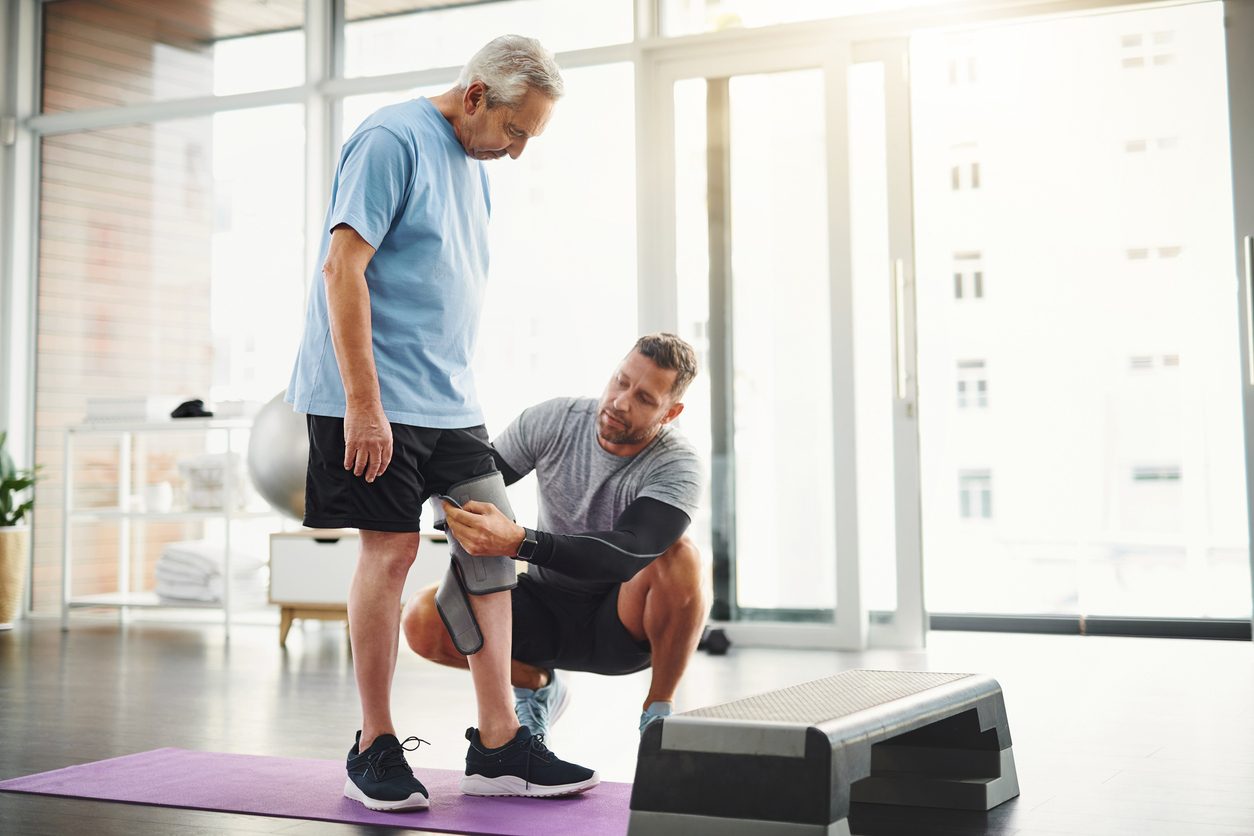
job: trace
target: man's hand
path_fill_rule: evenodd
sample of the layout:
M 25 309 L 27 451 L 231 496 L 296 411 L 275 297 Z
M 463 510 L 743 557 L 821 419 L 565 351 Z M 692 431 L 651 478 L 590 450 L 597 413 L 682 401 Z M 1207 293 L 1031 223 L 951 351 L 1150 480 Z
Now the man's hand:
M 345 446 L 344 467 L 359 477 L 364 474 L 367 482 L 371 483 L 386 471 L 393 455 L 393 438 L 389 422 L 380 403 L 376 402 L 368 406 L 348 405 L 344 422 Z
M 448 531 L 471 556 L 485 557 L 516 556 L 525 536 L 524 529 L 510 520 L 492 503 L 473 501 L 467 502 L 461 509 L 445 500 L 444 506 Z

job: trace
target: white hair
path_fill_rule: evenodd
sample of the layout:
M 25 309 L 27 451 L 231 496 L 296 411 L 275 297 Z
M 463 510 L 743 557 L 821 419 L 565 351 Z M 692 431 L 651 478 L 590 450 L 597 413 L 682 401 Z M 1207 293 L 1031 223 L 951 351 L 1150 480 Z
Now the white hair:
M 489 108 L 501 105 L 511 108 L 519 107 L 529 88 L 555 101 L 564 94 L 564 82 L 553 56 L 536 39 L 515 35 L 504 35 L 491 41 L 476 53 L 461 70 L 456 87 L 463 91 L 476 81 L 482 83 L 486 89 L 485 97 Z

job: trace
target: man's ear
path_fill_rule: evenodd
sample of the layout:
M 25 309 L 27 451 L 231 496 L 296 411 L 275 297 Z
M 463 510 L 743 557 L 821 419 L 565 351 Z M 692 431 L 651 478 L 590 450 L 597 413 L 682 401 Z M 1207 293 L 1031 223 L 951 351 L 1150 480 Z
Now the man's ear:
M 671 406 L 666 415 L 662 420 L 662 424 L 666 424 L 671 422 L 677 418 L 684 410 L 684 404 L 681 402 L 677 402 Z
M 478 111 L 481 106 L 486 107 L 486 88 L 481 81 L 476 81 L 469 85 L 464 94 L 463 99 L 463 107 L 467 115 L 472 115 Z

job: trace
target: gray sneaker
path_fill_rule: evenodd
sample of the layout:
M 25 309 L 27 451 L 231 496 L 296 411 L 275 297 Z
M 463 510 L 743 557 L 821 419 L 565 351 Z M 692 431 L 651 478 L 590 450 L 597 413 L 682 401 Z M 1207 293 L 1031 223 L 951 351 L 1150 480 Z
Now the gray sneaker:
M 568 690 L 554 670 L 548 672 L 550 681 L 545 687 L 534 689 L 514 688 L 516 713 L 520 723 L 528 727 L 534 736 L 547 734 L 549 726 L 555 723 L 564 711 L 569 700 Z

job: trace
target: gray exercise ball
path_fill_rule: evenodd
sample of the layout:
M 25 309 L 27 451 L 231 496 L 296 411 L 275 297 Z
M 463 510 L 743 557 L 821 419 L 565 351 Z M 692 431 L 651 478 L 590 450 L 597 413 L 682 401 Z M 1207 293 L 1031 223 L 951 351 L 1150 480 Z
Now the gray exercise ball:
M 308 436 L 305 415 L 296 412 L 284 400 L 284 392 L 280 392 L 256 414 L 250 436 L 247 457 L 248 472 L 257 491 L 274 509 L 299 521 L 303 520 L 307 464 L 309 455 Z

